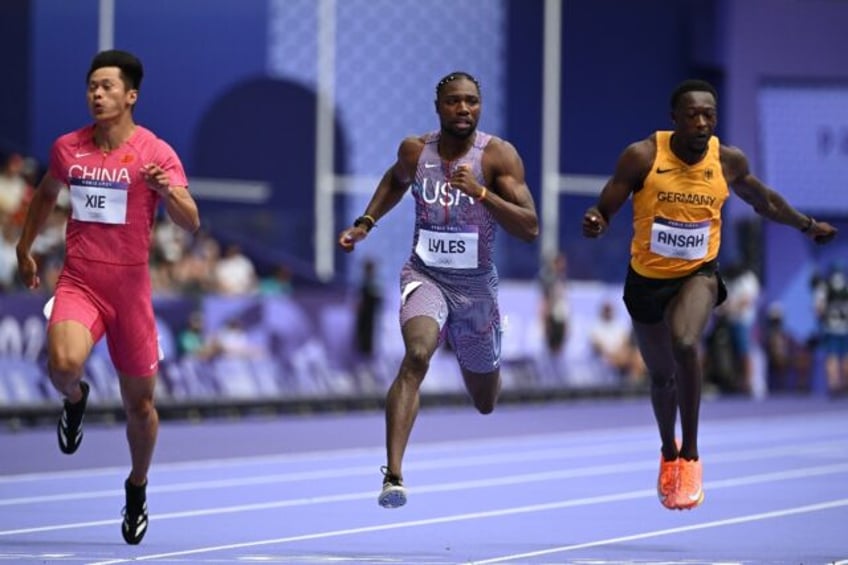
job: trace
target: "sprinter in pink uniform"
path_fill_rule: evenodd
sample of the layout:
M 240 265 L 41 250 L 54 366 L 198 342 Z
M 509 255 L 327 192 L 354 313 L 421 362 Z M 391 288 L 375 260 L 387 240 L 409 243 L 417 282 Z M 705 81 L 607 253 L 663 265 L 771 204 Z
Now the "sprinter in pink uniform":
M 130 53 L 110 49 L 95 55 L 87 76 L 87 103 L 95 123 L 57 138 L 50 152 L 49 169 L 32 198 L 17 251 L 20 277 L 31 290 L 39 287 L 38 267 L 31 253 L 32 244 L 53 208 L 61 188 L 69 188 L 72 213 L 67 228 L 66 256 L 48 326 L 48 371 L 52 384 L 66 398 L 57 429 L 60 451 L 74 454 L 83 438 L 82 423 L 90 386 L 81 380 L 84 365 L 96 343 L 105 335 L 109 352 L 120 379 L 120 387 L 127 420 L 127 434 L 133 466 L 125 483 L 126 502 L 121 532 L 127 544 L 139 544 L 147 529 L 146 483 L 158 429 L 158 416 L 153 402 L 155 378 L 158 371 L 157 335 L 152 306 L 148 258 L 154 216 L 160 202 L 177 225 L 193 233 L 199 228 L 199 211 L 187 188 L 186 174 L 173 148 L 134 122 L 133 113 L 143 75 L 142 63 Z
M 339 235 L 339 245 L 350 252 L 409 189 L 415 201 L 416 214 L 412 253 L 401 273 L 401 298 L 400 321 L 406 353 L 387 397 L 386 420 L 387 465 L 383 469 L 383 486 L 377 502 L 386 509 L 404 505 L 408 496 L 403 484 L 401 463 L 419 407 L 419 390 L 432 357 L 444 335 L 454 348 L 467 390 L 477 410 L 485 415 L 493 411 L 500 389 L 500 347 L 501 329 L 497 298 L 498 277 L 493 258 L 494 240 L 498 225 L 512 235 L 530 243 L 538 234 L 538 221 L 534 201 L 525 181 L 523 161 L 509 142 L 477 130 L 482 100 L 476 79 L 468 73 L 458 72 L 446 76 L 437 84 L 435 105 L 441 130 L 401 141 L 396 162 L 384 174 L 364 214 Z

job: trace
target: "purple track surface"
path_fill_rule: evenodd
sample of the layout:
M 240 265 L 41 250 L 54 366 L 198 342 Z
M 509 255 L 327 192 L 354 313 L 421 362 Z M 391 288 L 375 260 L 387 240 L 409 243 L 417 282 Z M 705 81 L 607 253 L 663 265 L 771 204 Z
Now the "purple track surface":
M 53 428 L 0 432 L 0 562 L 113 564 L 140 561 L 155 563 L 418 564 L 483 563 L 672 564 L 848 564 L 848 403 L 812 398 L 756 400 L 707 399 L 702 406 L 700 453 L 704 464 L 706 500 L 700 508 L 686 512 L 664 510 L 657 501 L 655 489 L 659 444 L 647 398 L 501 406 L 491 416 L 479 416 L 471 408 L 431 409 L 421 411 L 406 456 L 404 472 L 410 498 L 406 507 L 387 511 L 376 504 L 384 458 L 382 413 L 371 412 L 229 421 L 163 422 L 148 491 L 151 527 L 140 546 L 125 546 L 119 532 L 128 454 L 122 425 L 88 424 L 81 450 L 71 457 L 59 453 Z

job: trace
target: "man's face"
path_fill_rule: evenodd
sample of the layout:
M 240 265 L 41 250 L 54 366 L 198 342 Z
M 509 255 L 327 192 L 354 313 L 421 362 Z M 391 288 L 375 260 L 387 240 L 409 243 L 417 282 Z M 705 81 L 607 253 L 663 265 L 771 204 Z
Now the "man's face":
M 717 122 L 716 100 L 710 92 L 690 91 L 681 96 L 672 114 L 675 125 L 675 134 L 682 140 L 685 147 L 696 153 L 701 153 L 706 150 L 709 139 L 714 133 Z
M 121 77 L 120 69 L 116 67 L 102 67 L 94 71 L 89 79 L 86 97 L 90 113 L 96 121 L 106 121 L 114 119 L 131 110 L 137 99 L 138 91 L 134 89 L 127 89 Z
M 461 77 L 443 85 L 436 101 L 436 109 L 440 119 L 441 131 L 458 138 L 466 138 L 473 134 L 476 129 L 481 109 L 481 102 L 478 88 L 473 81 Z

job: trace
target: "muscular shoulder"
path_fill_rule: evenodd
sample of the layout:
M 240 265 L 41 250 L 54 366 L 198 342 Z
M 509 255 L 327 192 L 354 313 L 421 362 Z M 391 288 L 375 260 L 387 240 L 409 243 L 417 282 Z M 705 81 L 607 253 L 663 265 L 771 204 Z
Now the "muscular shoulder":
M 657 144 L 656 135 L 652 134 L 651 136 L 632 143 L 627 146 L 620 155 L 617 167 L 619 174 L 630 179 L 640 181 L 646 177 L 652 166 L 656 158 L 657 150 Z
M 657 151 L 657 143 L 656 134 L 651 134 L 650 136 L 641 140 L 632 143 L 625 148 L 623 155 L 628 157 L 635 162 L 643 163 L 648 169 L 652 165 L 656 157 Z
M 749 172 L 747 157 L 742 150 L 734 146 L 726 145 L 720 145 L 719 152 L 719 156 L 724 175 L 728 182 L 732 183 Z
M 493 135 L 483 150 L 482 159 L 482 164 L 484 171 L 495 174 L 502 173 L 514 173 L 518 171 L 523 171 L 523 164 L 518 152 L 512 143 L 502 138 Z
M 517 155 L 517 151 L 513 144 L 502 138 L 492 135 L 483 152 L 483 158 L 494 160 L 499 160 L 510 159 Z
M 737 162 L 746 160 L 746 156 L 742 150 L 734 146 L 721 144 L 719 149 L 720 159 L 723 163 L 731 164 Z
M 400 144 L 398 150 L 398 160 L 408 166 L 414 166 L 416 165 L 425 145 L 425 136 L 410 136 L 403 139 Z

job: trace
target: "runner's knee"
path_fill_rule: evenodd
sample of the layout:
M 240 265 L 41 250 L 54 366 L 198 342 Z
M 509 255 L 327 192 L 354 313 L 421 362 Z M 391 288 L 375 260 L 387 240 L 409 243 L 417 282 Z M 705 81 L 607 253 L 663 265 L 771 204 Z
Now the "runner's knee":
M 74 354 L 68 349 L 55 349 L 50 351 L 48 364 L 50 376 L 54 383 L 58 380 L 63 382 L 69 379 L 75 381 L 77 377 L 82 374 L 84 366 L 84 358 Z
M 132 420 L 146 420 L 155 414 L 155 408 L 152 396 L 144 395 L 138 396 L 125 396 L 123 400 L 124 407 L 128 418 Z
M 404 358 L 403 364 L 407 371 L 422 375 L 428 371 L 431 354 L 427 347 L 419 343 L 412 343 L 407 346 Z
M 675 357 L 680 358 L 688 358 L 698 355 L 698 340 L 691 336 L 680 336 L 673 339 L 673 348 L 675 353 Z
M 650 373 L 650 383 L 652 391 L 659 392 L 666 391 L 674 388 L 676 384 L 675 376 L 673 372 L 663 372 L 653 373 Z

